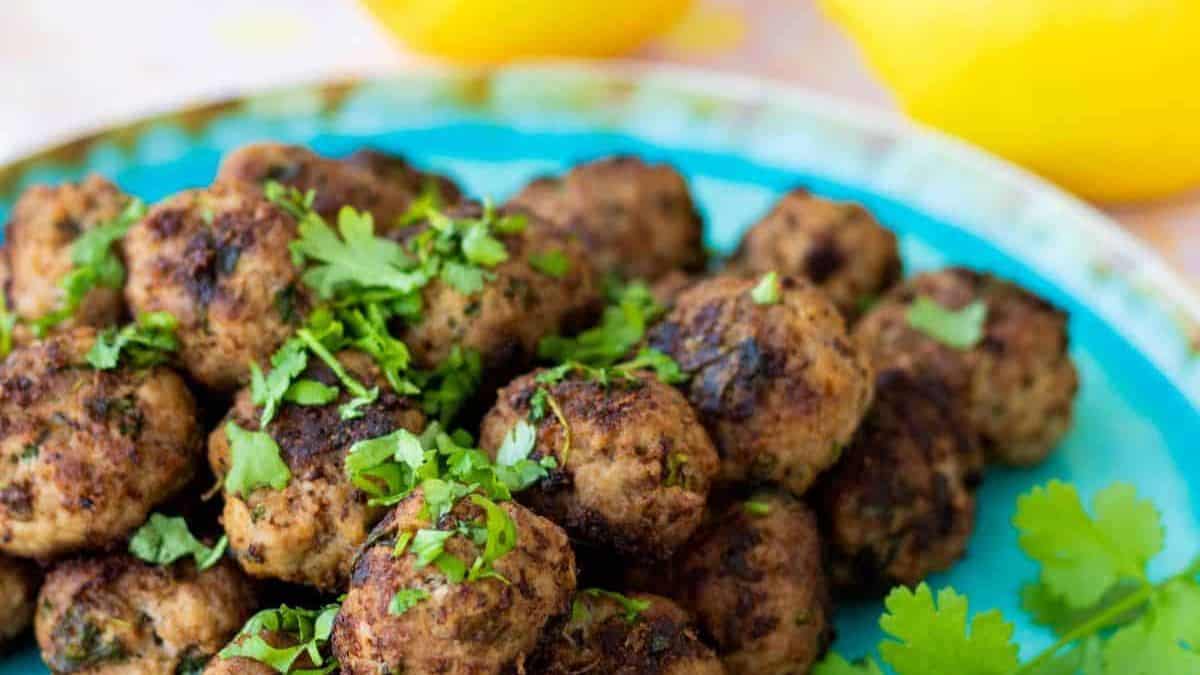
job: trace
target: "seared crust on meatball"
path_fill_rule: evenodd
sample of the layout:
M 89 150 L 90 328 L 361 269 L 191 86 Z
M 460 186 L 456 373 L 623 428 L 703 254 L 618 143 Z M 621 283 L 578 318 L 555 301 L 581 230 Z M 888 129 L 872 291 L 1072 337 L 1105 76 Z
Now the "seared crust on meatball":
M 648 164 L 633 156 L 616 156 L 578 165 L 559 178 L 541 178 L 527 185 L 512 201 L 567 229 L 580 237 L 596 267 L 602 274 L 613 272 L 628 278 L 640 278 L 652 281 L 675 269 L 696 272 L 703 268 L 706 257 L 703 246 L 702 220 L 695 207 L 685 180 L 674 167 L 664 164 Z
M 258 186 L 271 180 L 304 191 L 315 190 L 314 210 L 331 222 L 336 222 L 337 214 L 344 205 L 372 213 L 378 233 L 395 231 L 397 219 L 406 213 L 413 200 L 421 194 L 426 178 L 447 191 L 444 197 L 457 196 L 457 187 L 444 177 L 422 174 L 400 159 L 370 151 L 361 151 L 348 162 L 322 157 L 301 146 L 266 142 L 247 145 L 225 156 L 218 173 L 218 182 L 240 182 Z
M 96 337 L 92 328 L 82 327 L 15 350 L 0 367 L 0 551 L 23 557 L 48 557 L 87 548 L 99 548 L 121 539 L 145 520 L 151 509 L 188 483 L 200 458 L 201 442 L 195 403 L 181 378 L 166 368 L 94 370 L 85 362 Z
M 782 493 L 759 493 L 747 503 L 735 503 L 704 526 L 677 561 L 678 580 L 673 595 L 680 604 L 693 613 L 705 635 L 713 641 L 730 675 L 806 675 L 832 640 L 832 609 L 815 516 L 800 502 Z
M 343 160 L 347 164 L 366 169 L 383 182 L 395 189 L 405 190 L 414 198 L 421 195 L 428 190 L 435 190 L 439 201 L 446 205 L 456 204 L 462 200 L 462 192 L 458 185 L 446 175 L 423 171 L 408 162 L 404 157 L 370 149 L 365 149 L 354 152 Z
M 651 295 L 658 304 L 668 310 L 672 309 L 681 294 L 700 281 L 701 277 L 678 270 L 674 270 L 659 278 L 650 287 Z
M 855 330 L 856 339 L 878 369 L 901 368 L 923 375 L 929 374 L 947 383 L 964 404 L 969 421 L 979 432 L 989 460 L 1015 466 L 1033 466 L 1047 457 L 1070 426 L 1074 398 L 1078 388 L 1078 375 L 1070 357 L 1065 313 L 1021 287 L 996 277 L 961 268 L 953 268 L 917 275 L 892 291 L 864 317 Z M 910 306 L 923 295 L 949 310 L 959 310 L 978 300 L 988 307 L 982 339 L 972 348 L 961 350 L 944 344 L 913 327 L 906 318 Z
M 721 480 L 729 482 L 764 480 L 779 483 L 797 495 L 803 494 L 819 474 L 835 462 L 869 405 L 873 382 L 866 359 L 848 339 L 841 316 L 826 297 L 810 283 L 797 277 L 781 277 L 778 303 L 758 304 L 750 295 L 758 280 L 722 276 L 702 281 L 681 294 L 674 309 L 648 333 L 648 345 L 672 356 L 692 379 L 685 389 L 721 455 Z
M 552 629 L 527 666 L 527 672 L 543 675 L 576 675 L 582 673 L 602 673 L 608 675 L 724 675 L 725 670 L 720 659 L 699 638 L 692 618 L 674 602 L 656 595 L 636 593 L 627 596 L 632 602 L 647 603 L 647 607 L 631 619 L 620 601 L 608 595 L 583 591 L 576 593 L 569 621 L 560 629 Z
M 0 624 L 0 649 L 4 648 L 10 641 L 19 636 L 28 628 L 33 618 L 38 592 L 39 574 L 32 564 L 23 560 L 0 555 L 0 616 L 4 617 Z
M 878 374 L 874 405 L 838 464 L 821 479 L 817 493 L 818 511 L 832 557 L 831 576 L 835 585 L 849 594 L 877 594 L 901 584 L 915 585 L 931 573 L 948 568 L 964 554 L 975 521 L 975 489 L 981 478 L 982 452 L 973 429 L 967 424 L 946 385 L 935 380 L 918 378 L 902 370 L 888 370 Z
M 149 565 L 124 553 L 69 560 L 52 567 L 39 597 L 35 629 L 44 662 L 57 673 L 86 673 L 92 675 L 172 675 L 197 672 L 238 630 L 255 609 L 255 589 L 231 561 L 225 560 L 200 573 L 190 560 L 164 566 Z
M 230 542 L 230 549 L 245 571 L 255 577 L 274 578 L 333 591 L 343 587 L 349 578 L 355 554 L 375 524 L 386 514 L 384 508 L 369 506 L 367 496 L 347 480 L 343 460 L 354 442 L 383 436 L 401 428 L 420 434 L 425 424 L 424 416 L 409 399 L 396 395 L 370 357 L 362 353 L 345 351 L 337 356 L 348 372 L 360 381 L 380 388 L 379 399 L 362 408 L 360 417 L 343 421 L 337 409 L 353 397 L 343 389 L 337 401 L 314 407 L 285 402 L 267 428 L 292 474 L 289 484 L 281 490 L 262 487 L 245 496 L 226 492 L 222 520 Z M 223 477 L 231 468 L 231 450 L 224 422 L 209 435 L 209 460 L 214 473 Z M 258 431 L 261 410 L 252 404 L 250 391 L 243 388 L 227 418 L 245 429 Z M 337 387 L 338 379 L 325 363 L 313 357 L 303 377 Z
M 78 183 L 68 183 L 56 186 L 40 185 L 27 189 L 15 204 L 4 235 L 7 262 L 10 266 L 7 288 L 8 307 L 17 316 L 27 320 L 43 317 L 62 306 L 65 294 L 59 283 L 73 268 L 71 246 L 82 233 L 115 219 L 129 203 L 129 198 L 112 183 L 96 174 Z M 120 289 L 97 286 L 84 297 L 73 316 L 56 325 L 56 330 L 64 330 L 76 325 L 105 326 L 116 323 L 125 309 Z M 27 330 L 18 330 L 18 341 L 25 341 L 31 336 Z
M 515 524 L 516 547 L 493 562 L 494 571 L 510 582 L 488 577 L 453 584 L 435 564 L 417 568 L 417 558 L 411 550 L 397 557 L 394 553 L 396 537 L 425 528 L 452 530 L 461 522 L 484 523 L 485 512 L 469 498 L 460 500 L 438 523 L 431 523 L 426 515 L 423 491 L 419 489 L 403 501 L 378 526 L 356 564 L 350 587 L 336 621 L 332 638 L 334 652 L 345 675 L 374 675 L 382 671 L 419 675 L 482 675 L 519 672 L 549 620 L 567 612 L 575 586 L 575 562 L 566 534 L 554 524 L 512 501 L 497 504 Z M 484 548 L 459 534 L 446 539 L 444 551 L 470 566 Z M 414 588 L 428 594 L 399 615 L 388 611 L 396 592 Z
M 516 380 L 499 393 L 497 403 L 482 422 L 480 446 L 495 459 L 504 439 L 518 421 L 530 418 L 531 398 L 543 387 L 563 416 L 567 429 L 549 409 L 536 424 L 537 435 L 531 458 L 555 457 L 557 465 L 548 478 L 518 496 L 523 503 L 567 529 L 572 535 L 590 543 L 610 546 L 633 557 L 667 558 L 690 537 L 702 519 L 709 487 L 720 464 L 715 449 L 686 399 L 678 391 L 646 372 L 633 373 L 632 380 L 617 378 L 607 386 L 583 376 L 572 375 L 554 384 L 542 385 L 535 380 L 543 371 L 535 371 Z
M 143 220 L 131 228 L 124 242 L 129 271 L 125 297 L 134 313 L 167 311 L 177 318 L 182 360 L 190 374 L 200 383 L 217 390 L 229 390 L 249 380 L 249 362 L 264 364 L 301 321 L 311 301 L 307 288 L 300 280 L 300 270 L 294 265 L 287 245 L 297 238 L 297 225 L 292 217 L 263 198 L 257 189 L 232 184 L 180 193 L 154 206 Z
M 748 230 L 730 263 L 731 271 L 756 276 L 770 272 L 807 278 L 827 293 L 848 320 L 857 317 L 864 307 L 899 280 L 902 268 L 896 236 L 881 225 L 867 210 L 857 203 L 830 201 L 798 188 L 788 193 L 773 206 L 770 212 Z
M 520 214 L 526 217 L 527 225 L 520 233 L 495 235 L 506 247 L 508 259 L 491 268 L 482 291 L 468 296 L 439 278 L 424 286 L 422 319 L 417 324 L 406 328 L 402 335 L 419 367 L 432 368 L 441 363 L 457 345 L 481 353 L 484 372 L 506 374 L 505 381 L 526 369 L 536 354 L 536 347 L 542 337 L 578 327 L 593 317 L 600 303 L 599 285 L 588 255 L 576 238 L 550 225 L 535 215 L 502 208 L 499 215 Z M 531 257 L 558 251 L 567 261 L 567 271 L 559 278 L 537 270 L 530 262 Z M 451 212 L 453 217 L 478 217 L 484 212 L 477 204 L 463 205 Z

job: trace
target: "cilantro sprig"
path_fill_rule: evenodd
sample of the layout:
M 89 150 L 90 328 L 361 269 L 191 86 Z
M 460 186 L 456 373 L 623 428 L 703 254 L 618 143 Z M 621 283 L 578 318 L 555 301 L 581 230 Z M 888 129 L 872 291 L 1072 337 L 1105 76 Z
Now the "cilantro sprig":
M 600 324 L 573 337 L 551 336 L 544 338 L 539 344 L 538 353 L 541 358 L 558 362 L 573 362 L 594 367 L 610 367 L 625 358 L 644 337 L 648 326 L 665 313 L 665 309 L 656 302 L 645 283 L 634 282 L 627 285 L 614 284 L 609 293 L 611 302 L 604 310 Z
M 218 658 L 229 659 L 241 657 L 262 663 L 282 674 L 303 675 L 324 675 L 336 669 L 338 665 L 330 653 L 329 641 L 340 605 L 332 604 L 319 609 L 294 608 L 284 605 L 278 608 L 263 610 L 251 617 L 231 643 L 219 652 Z M 268 634 L 277 635 L 294 644 L 284 647 L 273 647 L 263 636 Z M 292 669 L 302 657 L 307 657 L 309 668 Z
M 912 327 L 939 342 L 955 349 L 964 350 L 973 348 L 983 337 L 988 311 L 987 305 L 982 301 L 973 302 L 959 310 L 949 310 L 928 296 L 920 295 L 907 310 L 905 316 L 906 320 Z
M 1182 571 L 1156 583 L 1147 574 L 1148 562 L 1162 551 L 1165 539 L 1159 512 L 1130 486 L 1119 482 L 1097 493 L 1090 514 L 1074 488 L 1055 480 L 1020 497 L 1014 521 L 1023 550 L 1042 566 L 1039 580 L 1025 589 L 1025 606 L 1039 622 L 1050 623 L 1060 636 L 1056 643 L 1030 660 L 1021 663 L 1013 638 L 1014 626 L 997 611 L 982 612 L 969 619 L 967 599 L 949 588 L 935 594 L 927 585 L 893 590 L 885 602 L 887 612 L 879 622 L 887 637 L 878 648 L 883 661 L 898 675 L 925 675 L 929 673 L 959 673 L 975 675 L 1191 675 L 1200 670 L 1200 556 Z M 833 653 L 814 669 L 814 675 L 881 674 L 878 662 L 870 658 L 855 664 Z
M 228 544 L 227 536 L 223 534 L 213 547 L 208 547 L 198 540 L 189 530 L 185 519 L 181 517 L 168 517 L 155 512 L 132 536 L 129 543 L 129 551 L 135 556 L 147 562 L 158 565 L 169 565 L 186 556 L 192 556 L 198 570 L 202 571 L 215 565 L 223 556 Z
M 172 353 L 178 351 L 180 344 L 176 335 L 177 321 L 171 314 L 165 312 L 141 313 L 135 322 L 120 328 L 110 327 L 100 332 L 86 357 L 89 364 L 100 371 L 116 368 L 121 361 L 135 368 L 144 368 L 166 362 Z
M 118 215 L 111 220 L 84 231 L 71 243 L 70 252 L 72 268 L 58 283 L 63 293 L 59 306 L 50 312 L 28 322 L 36 337 L 44 337 L 50 330 L 73 316 L 89 292 L 98 287 L 120 289 L 125 279 L 125 268 L 112 246 L 119 240 L 123 238 L 133 224 L 146 214 L 146 205 L 140 200 L 135 198 L 130 200 Z

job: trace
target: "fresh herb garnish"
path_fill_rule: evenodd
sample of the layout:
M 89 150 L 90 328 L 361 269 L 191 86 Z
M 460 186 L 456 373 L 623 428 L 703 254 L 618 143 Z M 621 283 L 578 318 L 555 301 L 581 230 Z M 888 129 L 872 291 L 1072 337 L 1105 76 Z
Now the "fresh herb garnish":
M 202 571 L 216 564 L 224 554 L 229 539 L 223 534 L 213 547 L 206 546 L 194 537 L 190 531 L 184 518 L 180 517 L 169 517 L 154 512 L 143 526 L 136 531 L 129 543 L 129 551 L 135 556 L 149 563 L 159 565 L 169 565 L 182 558 L 191 555 L 194 559 L 197 569 Z
M 129 201 L 119 214 L 110 221 L 84 231 L 72 242 L 70 249 L 72 269 L 58 282 L 63 294 L 59 307 L 43 316 L 28 322 L 35 336 L 42 337 L 51 329 L 73 316 L 88 293 L 96 287 L 120 289 L 125 280 L 125 269 L 120 259 L 113 250 L 113 244 L 125 236 L 131 226 L 145 215 L 146 207 L 142 201 L 135 198 Z
M 335 386 L 331 386 L 315 380 L 307 379 L 302 379 L 294 382 L 290 385 L 283 396 L 283 400 L 303 406 L 317 406 L 324 405 L 334 402 L 338 397 L 340 390 Z
M 762 501 L 751 500 L 744 502 L 743 507 L 746 513 L 750 515 L 759 517 L 768 515 L 770 512 L 770 504 Z
M 589 588 L 580 592 L 596 598 L 606 598 L 617 602 L 623 609 L 623 619 L 629 624 L 635 623 L 641 619 L 641 614 L 652 606 L 649 600 L 628 597 L 620 593 L 597 588 Z M 574 607 L 571 614 L 575 614 Z
M 279 447 L 269 434 L 261 431 L 247 431 L 232 421 L 224 425 L 231 452 L 231 467 L 224 481 L 224 487 L 227 492 L 245 497 L 259 487 L 269 487 L 276 490 L 284 489 L 291 481 L 291 472 L 281 456 Z
M 86 356 L 88 363 L 98 370 L 114 369 L 124 356 L 125 363 L 135 368 L 144 368 L 166 362 L 170 354 L 179 350 L 179 342 L 176 336 L 177 321 L 171 314 L 164 312 L 139 314 L 136 322 L 120 328 L 108 328 L 98 334 L 96 340 Z
M 333 623 L 341 606 L 332 605 L 316 610 L 289 607 L 285 605 L 278 608 L 260 611 L 249 620 L 230 644 L 221 650 L 218 656 L 223 659 L 246 658 L 268 665 L 281 674 L 308 675 L 324 675 L 336 669 L 338 664 L 328 652 Z M 297 644 L 287 647 L 277 648 L 270 645 L 263 636 L 268 634 L 281 636 Z M 293 671 L 293 666 L 301 656 L 306 656 L 312 667 L 301 670 Z
M 390 602 L 388 608 L 388 614 L 395 616 L 402 615 L 420 602 L 429 598 L 430 594 L 426 590 L 415 588 L 406 588 L 396 592 Z
M 557 279 L 561 279 L 567 275 L 570 270 L 570 261 L 562 250 L 553 249 L 540 253 L 529 255 L 529 265 L 542 274 Z
M 4 358 L 12 351 L 13 343 L 13 333 L 19 317 L 9 309 L 7 299 L 7 293 L 0 288 L 0 358 Z
M 294 338 L 285 342 L 271 358 L 271 370 L 265 376 L 256 363 L 250 363 L 251 379 L 250 388 L 252 404 L 262 408 L 260 427 L 265 428 L 273 419 L 275 414 L 290 388 L 294 378 L 298 377 L 307 367 L 308 356 L 305 344 L 298 339 Z
M 443 425 L 450 424 L 464 405 L 477 391 L 482 379 L 482 361 L 479 351 L 455 345 L 446 359 L 433 370 L 425 372 L 413 372 L 412 376 L 420 385 L 423 411 L 428 415 L 435 418 Z
M 635 282 L 624 286 L 617 286 L 612 293 L 612 301 L 604 311 L 600 325 L 581 333 L 573 338 L 552 335 L 539 342 L 538 353 L 541 358 L 558 362 L 574 362 L 595 367 L 611 366 L 627 356 L 643 340 L 648 325 L 666 312 L 654 299 L 645 283 Z
M 776 304 L 780 301 L 781 291 L 779 276 L 776 272 L 772 271 L 763 276 L 750 292 L 751 297 L 754 303 L 760 305 L 772 305 Z
M 982 339 L 988 311 L 987 306 L 983 301 L 975 301 L 959 310 L 948 310 L 930 297 L 919 295 L 906 312 L 906 319 L 910 326 L 939 342 L 955 349 L 964 350 L 972 348 Z
M 887 637 L 878 648 L 883 661 L 898 675 L 925 675 L 929 673 L 978 673 L 988 675 L 1070 675 L 1081 672 L 1100 675 L 1189 675 L 1200 670 L 1200 556 L 1179 573 L 1157 582 L 1148 579 L 1147 563 L 1163 550 L 1164 536 L 1160 514 L 1129 485 L 1117 483 L 1096 494 L 1090 515 L 1073 487 L 1055 480 L 1020 497 L 1014 521 L 1023 550 L 1041 565 L 1040 579 L 1023 593 L 1027 607 L 1039 620 L 1050 620 L 1061 637 L 1054 645 L 1022 663 L 1013 636 L 1015 627 L 996 611 L 980 613 L 968 622 L 968 600 L 949 588 L 934 594 L 925 583 L 915 589 L 895 588 L 885 601 L 887 612 L 879 622 Z M 815 668 L 814 675 L 846 675 L 881 672 L 878 663 L 869 658 L 855 665 L 833 654 Z

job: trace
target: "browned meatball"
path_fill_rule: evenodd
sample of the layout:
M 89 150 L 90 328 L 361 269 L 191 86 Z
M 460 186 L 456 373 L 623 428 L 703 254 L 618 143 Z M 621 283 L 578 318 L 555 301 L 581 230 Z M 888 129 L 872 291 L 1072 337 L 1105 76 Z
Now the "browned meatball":
M 930 374 L 947 383 L 964 404 L 969 421 L 979 432 L 989 460 L 1023 467 L 1043 461 L 1070 426 L 1074 398 L 1078 387 L 1078 375 L 1069 354 L 1065 313 L 1011 282 L 962 268 L 953 268 L 916 276 L 892 291 L 864 317 L 855 330 L 856 339 L 878 369 L 903 368 L 923 375 Z M 907 318 L 910 308 L 922 296 L 953 312 L 979 301 L 987 307 L 981 339 L 972 347 L 960 349 L 947 345 L 914 327 Z
M 189 483 L 201 454 L 201 434 L 197 423 L 195 402 L 180 377 L 165 368 L 95 370 L 86 363 L 86 355 L 96 339 L 93 329 L 82 327 L 15 350 L 0 367 L 0 551 L 24 557 L 49 557 L 86 548 L 98 548 L 119 540 L 144 521 L 152 508 Z
M 426 516 L 424 494 L 420 488 L 397 506 L 377 528 L 355 566 L 353 578 L 334 627 L 333 647 L 345 675 L 374 675 L 384 670 L 409 675 L 482 675 L 519 672 L 549 620 L 567 611 L 575 588 L 575 562 L 566 534 L 558 526 L 511 501 L 496 505 L 515 525 L 516 547 L 494 561 L 493 568 L 505 581 L 490 577 L 452 583 L 435 563 L 419 568 L 412 547 L 398 557 L 394 551 L 397 536 L 427 528 L 445 531 L 484 522 L 485 512 L 469 498 L 461 500 L 435 524 Z M 485 550 L 470 538 L 456 534 L 445 541 L 445 552 L 469 566 Z M 399 613 L 388 611 L 398 590 L 421 594 L 410 607 Z
M 439 278 L 432 281 L 423 289 L 423 313 L 420 322 L 406 328 L 402 336 L 419 367 L 431 368 L 444 361 L 456 346 L 479 351 L 485 371 L 513 376 L 526 369 L 535 355 L 538 342 L 544 336 L 566 331 L 591 319 L 596 312 L 600 301 L 599 285 L 588 255 L 578 241 L 532 214 L 522 213 L 528 222 L 522 232 L 496 236 L 506 247 L 508 258 L 491 269 L 482 291 L 468 296 Z M 559 278 L 535 268 L 530 259 L 559 251 L 568 263 L 565 273 Z M 455 217 L 479 217 L 483 211 L 476 205 L 467 205 L 453 211 Z M 511 210 L 502 210 L 501 214 L 518 214 Z
M 405 214 L 415 198 L 420 195 L 427 179 L 447 192 L 442 195 L 449 204 L 456 200 L 459 190 L 447 178 L 420 173 L 401 159 L 369 151 L 362 152 L 345 161 L 322 157 L 303 147 L 269 142 L 247 145 L 229 154 L 223 161 L 218 173 L 218 181 L 241 182 L 258 185 L 271 180 L 305 191 L 315 190 L 314 210 L 333 223 L 341 207 L 348 206 L 372 213 L 379 233 L 395 229 L 397 219 Z
M 963 555 L 976 518 L 974 490 L 981 477 L 982 453 L 975 434 L 960 413 L 950 391 L 937 379 L 919 378 L 901 370 L 886 370 L 878 375 L 874 405 L 839 463 L 820 480 L 817 502 L 832 556 L 831 576 L 835 585 L 852 594 L 882 593 L 899 584 L 914 585 L 933 572 L 947 569 Z
M 628 278 L 640 278 L 653 281 L 675 269 L 698 271 L 703 268 L 706 257 L 703 245 L 702 220 L 694 205 L 685 179 L 671 166 L 664 164 L 648 164 L 632 156 L 617 156 L 578 165 L 559 178 L 540 178 L 527 186 L 511 200 L 568 229 L 582 239 L 595 266 L 602 274 L 613 272 Z
M 29 320 L 38 319 L 64 306 L 64 292 L 60 285 L 63 279 L 73 268 L 71 249 L 74 242 L 83 232 L 115 220 L 129 203 L 129 198 L 107 179 L 94 175 L 81 182 L 55 186 L 37 185 L 26 190 L 15 204 L 5 233 L 7 262 L 10 266 L 7 288 L 8 308 L 21 319 Z M 105 326 L 115 323 L 120 319 L 124 309 L 120 288 L 97 286 L 85 295 L 73 316 L 58 324 L 57 329 L 66 329 L 76 325 Z M 23 326 L 15 333 L 19 341 L 27 341 L 32 334 Z
M 826 292 L 848 320 L 858 316 L 863 308 L 900 279 L 901 265 L 896 237 L 859 204 L 850 202 L 837 202 L 814 196 L 801 188 L 787 194 L 746 233 L 730 265 L 734 272 L 755 276 L 774 271 L 780 274 L 801 276 L 810 280 Z
M 270 356 L 295 329 L 311 301 L 307 287 L 300 282 L 300 271 L 293 263 L 288 246 L 298 236 L 295 219 L 260 196 L 258 190 L 232 184 L 180 193 L 158 204 L 126 235 L 125 248 L 130 273 L 125 292 L 129 306 L 136 312 L 168 311 L 178 319 L 182 361 L 195 380 L 216 390 L 229 390 L 248 381 L 250 362 L 265 364 Z
M 403 157 L 369 149 L 357 151 L 345 158 L 344 162 L 353 166 L 365 168 L 380 180 L 398 190 L 407 190 L 413 197 L 421 195 L 428 190 L 434 190 L 440 202 L 445 205 L 452 205 L 462 201 L 462 192 L 456 183 L 446 176 L 440 174 L 422 171 L 410 163 Z
M 49 572 L 39 598 L 35 629 L 44 662 L 57 673 L 86 673 L 90 675 L 170 675 L 199 672 L 209 660 L 237 631 L 255 609 L 255 589 L 231 561 L 225 560 L 199 573 L 191 560 L 164 566 L 151 566 L 126 554 L 112 554 L 99 557 L 69 560 L 57 565 Z
M 867 362 L 847 337 L 842 318 L 824 294 L 808 282 L 793 276 L 779 280 L 777 302 L 760 304 L 751 295 L 759 280 L 720 276 L 700 282 L 680 295 L 675 308 L 648 335 L 649 345 L 674 357 L 691 379 L 686 391 L 721 455 L 721 478 L 725 481 L 766 480 L 776 482 L 800 496 L 820 473 L 834 464 L 871 402 L 872 380 Z
M 699 638 L 691 617 L 675 603 L 663 597 L 647 594 L 616 596 L 592 589 L 576 593 L 569 621 L 561 629 L 550 632 L 527 666 L 527 672 L 543 675 L 576 675 L 582 673 L 602 673 L 606 675 L 724 675 L 725 670 L 720 659 Z
M 31 564 L 23 560 L 0 555 L 0 616 L 5 617 L 0 623 L 0 649 L 4 648 L 15 638 L 21 635 L 29 627 L 34 615 L 39 580 L 36 568 Z
M 352 377 L 380 389 L 379 399 L 361 409 L 362 415 L 349 421 L 341 419 L 338 408 L 353 397 L 343 389 L 338 399 L 326 405 L 283 404 L 267 428 L 291 474 L 290 483 L 280 491 L 263 486 L 247 495 L 226 493 L 222 520 L 230 541 L 230 549 L 245 571 L 255 577 L 275 578 L 333 591 L 345 586 L 351 571 L 354 555 L 373 527 L 385 514 L 384 508 L 369 506 L 367 496 L 347 480 L 343 460 L 354 442 L 386 435 L 402 427 L 418 434 L 424 429 L 424 416 L 409 399 L 396 396 L 370 357 L 360 352 L 344 352 L 338 357 Z M 231 468 L 231 449 L 224 422 L 209 436 L 209 461 L 216 475 L 225 476 Z M 261 411 L 252 403 L 249 389 L 242 389 L 226 419 L 248 430 L 258 431 Z M 314 357 L 301 377 L 337 387 L 339 381 L 327 365 Z
M 555 384 L 540 385 L 535 378 L 546 371 L 537 371 L 517 379 L 500 392 L 497 403 L 482 422 L 480 445 L 495 459 L 506 436 L 519 422 L 530 418 L 531 400 L 540 387 L 562 414 L 566 427 L 548 407 L 536 425 L 536 439 L 531 458 L 553 457 L 558 464 L 546 480 L 520 495 L 521 501 L 585 541 L 611 547 L 634 557 L 666 558 L 693 533 L 702 519 L 709 487 L 719 468 L 715 449 L 686 399 L 676 390 L 645 371 L 632 374 L 632 380 L 618 378 L 607 386 L 581 374 L 570 375 Z
M 799 501 L 780 493 L 759 493 L 746 503 L 734 503 L 704 526 L 677 559 L 678 580 L 673 595 L 680 604 L 694 614 L 702 631 L 713 640 L 730 675 L 805 675 L 832 640 L 832 610 L 815 516 Z
M 651 294 L 657 303 L 668 310 L 673 308 L 680 295 L 702 279 L 698 276 L 678 270 L 674 270 L 661 277 L 650 286 Z

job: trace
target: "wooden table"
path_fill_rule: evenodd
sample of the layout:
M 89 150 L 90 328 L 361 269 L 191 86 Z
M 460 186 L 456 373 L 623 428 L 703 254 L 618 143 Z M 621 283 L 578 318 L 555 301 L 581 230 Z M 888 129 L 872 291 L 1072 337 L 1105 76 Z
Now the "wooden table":
M 421 60 L 396 48 L 353 0 L 215 0 L 146 3 L 142 0 L 107 0 L 101 3 L 72 0 L 5 0 L 0 15 L 0 77 L 8 94 L 0 99 L 0 162 L 49 142 L 109 123 L 203 99 L 234 95 L 283 83 L 390 70 Z M 689 24 L 645 50 L 639 57 L 763 76 L 815 89 L 894 112 L 889 96 L 873 82 L 849 43 L 807 0 L 698 0 L 702 5 Z M 1113 209 L 1113 215 L 1158 249 L 1200 287 L 1200 196 L 1200 192 L 1170 202 Z

